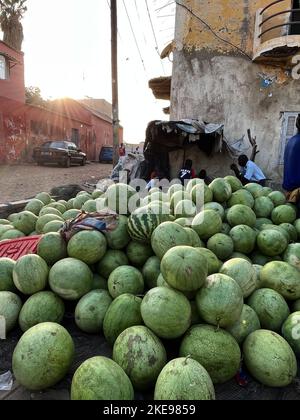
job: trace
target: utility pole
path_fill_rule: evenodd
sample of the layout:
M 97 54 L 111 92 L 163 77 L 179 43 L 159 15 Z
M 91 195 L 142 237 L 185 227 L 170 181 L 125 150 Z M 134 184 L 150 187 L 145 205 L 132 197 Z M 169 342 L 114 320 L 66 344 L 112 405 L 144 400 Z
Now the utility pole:
M 111 0 L 111 45 L 112 67 L 112 98 L 113 120 L 113 140 L 114 154 L 113 163 L 115 167 L 118 163 L 119 157 L 119 115 L 118 92 L 118 44 L 117 35 L 118 31 L 117 14 L 117 0 Z

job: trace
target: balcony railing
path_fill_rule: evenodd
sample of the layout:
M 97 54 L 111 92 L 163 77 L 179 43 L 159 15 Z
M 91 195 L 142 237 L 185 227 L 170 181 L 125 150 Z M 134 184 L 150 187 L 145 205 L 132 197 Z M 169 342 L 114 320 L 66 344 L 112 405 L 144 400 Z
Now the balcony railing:
M 287 60 L 298 52 L 300 48 L 300 8 L 292 8 L 293 1 L 289 2 L 286 0 L 275 0 L 264 8 L 258 10 L 256 16 L 256 23 L 254 39 L 254 61 L 285 61 Z M 291 7 L 286 7 L 288 2 Z

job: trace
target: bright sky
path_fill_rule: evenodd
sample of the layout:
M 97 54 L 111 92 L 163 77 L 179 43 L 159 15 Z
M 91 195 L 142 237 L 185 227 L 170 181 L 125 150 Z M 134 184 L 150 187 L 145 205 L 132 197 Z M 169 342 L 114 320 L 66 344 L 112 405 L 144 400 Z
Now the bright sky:
M 28 11 L 23 21 L 25 38 L 23 48 L 25 55 L 25 74 L 26 86 L 35 86 L 40 87 L 45 98 L 70 97 L 77 99 L 87 96 L 111 100 L 110 15 L 109 0 L 28 0 Z M 147 123 L 154 119 L 168 119 L 161 109 L 169 103 L 162 101 L 157 101 L 148 87 L 148 79 L 171 74 L 172 66 L 168 59 L 161 61 L 155 48 L 155 41 L 147 11 L 146 0 L 118 0 L 119 26 L 119 85 L 120 117 L 124 130 L 124 139 L 128 142 L 144 141 Z M 174 38 L 175 10 L 174 2 L 167 0 L 147 0 L 160 51 Z M 127 9 L 139 47 L 142 59 L 137 49 L 126 12 L 124 2 Z

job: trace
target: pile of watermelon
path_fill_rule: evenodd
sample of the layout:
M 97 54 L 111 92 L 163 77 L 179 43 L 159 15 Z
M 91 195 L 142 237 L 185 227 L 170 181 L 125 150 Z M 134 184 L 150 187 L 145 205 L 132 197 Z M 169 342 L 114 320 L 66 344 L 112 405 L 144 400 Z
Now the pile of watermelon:
M 75 371 L 70 391 L 72 400 L 133 400 L 137 391 L 152 391 L 155 400 L 215 400 L 215 385 L 225 383 L 235 377 L 242 366 L 255 380 L 269 387 L 287 387 L 297 377 L 297 358 L 300 354 L 300 238 L 300 221 L 297 217 L 297 207 L 286 202 L 285 194 L 256 184 L 242 185 L 236 177 L 215 179 L 208 187 L 200 180 L 191 180 L 185 188 L 177 183 L 164 192 L 155 188 L 144 198 L 139 197 L 133 188 L 124 184 L 111 185 L 106 191 L 82 192 L 68 201 L 55 201 L 46 193 L 38 194 L 21 213 L 9 215 L 8 220 L 0 220 L 0 241 L 38 234 L 42 235 L 36 255 L 26 255 L 16 262 L 7 258 L 0 258 L 0 316 L 6 320 L 6 334 L 18 327 L 24 332 L 13 353 L 12 366 L 16 381 L 31 391 L 45 390 L 61 381 L 70 370 L 74 356 L 74 343 L 70 334 L 62 325 L 67 301 L 75 302 L 74 318 L 78 328 L 88 334 L 102 334 L 112 348 L 112 360 L 101 355 L 87 360 Z M 109 232 L 78 231 L 67 244 L 59 232 L 64 223 L 77 217 L 81 211 L 93 212 L 105 209 L 108 207 L 119 214 L 116 229 Z M 137 208 L 132 210 L 129 204 L 136 197 Z M 169 346 L 176 350 L 175 358 L 168 353 Z M 203 197 L 203 205 L 199 208 L 199 198 Z

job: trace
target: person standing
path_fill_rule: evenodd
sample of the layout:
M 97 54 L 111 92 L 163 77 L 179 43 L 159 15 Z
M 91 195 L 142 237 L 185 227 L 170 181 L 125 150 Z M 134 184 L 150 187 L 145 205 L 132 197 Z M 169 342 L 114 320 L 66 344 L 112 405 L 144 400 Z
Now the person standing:
M 235 172 L 236 177 L 245 185 L 249 183 L 256 183 L 265 186 L 266 182 L 266 177 L 260 167 L 252 161 L 245 155 L 241 155 L 238 160 L 238 163 L 240 167 L 240 171 L 236 164 L 231 165 L 231 169 Z
M 119 148 L 119 157 L 123 157 L 126 156 L 126 149 L 124 144 L 122 142 Z
M 196 178 L 196 174 L 194 169 L 193 168 L 193 161 L 189 159 L 187 160 L 186 160 L 185 164 L 181 170 L 180 171 L 178 177 L 183 185 L 186 180 L 190 180 Z
M 287 144 L 285 149 L 284 162 L 284 171 L 283 188 L 288 192 L 292 192 L 295 190 L 300 188 L 300 167 L 299 163 L 300 155 L 300 113 L 296 121 L 297 134 L 289 140 Z

